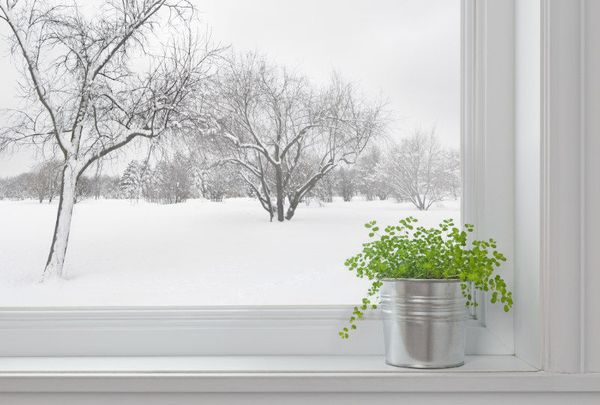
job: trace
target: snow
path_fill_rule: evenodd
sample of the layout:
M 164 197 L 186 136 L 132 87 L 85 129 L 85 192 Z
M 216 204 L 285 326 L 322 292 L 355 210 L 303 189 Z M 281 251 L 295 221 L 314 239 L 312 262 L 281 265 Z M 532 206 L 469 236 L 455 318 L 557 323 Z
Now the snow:
M 195 199 L 175 206 L 118 200 L 87 200 L 75 205 L 65 269 L 66 279 L 39 283 L 47 256 L 56 214 L 56 204 L 42 204 L 32 201 L 0 201 L 0 306 L 70 306 L 201 305 L 299 305 L 356 304 L 364 294 L 367 285 L 343 267 L 344 260 L 358 251 L 367 236 L 363 223 L 376 218 L 382 224 L 396 223 L 401 217 L 412 215 L 422 219 L 426 225 L 435 225 L 445 218 L 459 219 L 459 201 L 444 202 L 426 212 L 415 211 L 410 205 L 391 201 L 337 201 L 327 204 L 300 205 L 292 221 L 270 223 L 266 212 L 253 199 L 232 199 L 219 203 Z

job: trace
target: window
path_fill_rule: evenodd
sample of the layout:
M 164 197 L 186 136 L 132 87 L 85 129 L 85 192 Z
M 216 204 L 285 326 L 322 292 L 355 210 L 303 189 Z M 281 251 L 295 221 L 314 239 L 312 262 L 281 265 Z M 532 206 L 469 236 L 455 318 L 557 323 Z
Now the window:
M 447 374 L 366 376 L 361 372 L 327 377 L 327 390 L 372 390 L 381 386 L 381 391 L 456 391 L 456 383 L 470 389 L 494 391 L 542 391 L 552 389 L 597 391 L 598 356 L 593 343 L 599 329 L 593 309 L 598 296 L 591 293 L 597 280 L 593 267 L 597 235 L 593 204 L 598 195 L 594 186 L 594 153 L 598 148 L 592 130 L 598 121 L 592 112 L 597 92 L 593 92 L 597 44 L 593 20 L 599 9 L 590 2 L 529 1 L 509 2 L 463 0 L 462 5 L 462 158 L 464 186 L 461 218 L 477 224 L 481 234 L 492 233 L 506 246 L 514 246 L 514 258 L 504 270 L 506 278 L 514 277 L 515 306 L 513 343 L 513 318 L 496 314 L 493 307 L 484 309 L 468 330 L 467 349 L 470 354 L 515 354 L 495 357 L 501 362 L 522 359 L 545 372 L 526 375 L 519 373 L 466 373 L 449 378 Z M 382 354 L 380 324 L 367 319 L 353 340 L 342 346 L 334 333 L 349 312 L 347 306 L 129 307 L 15 307 L 14 294 L 9 305 L 0 310 L 1 356 L 120 355 L 255 355 Z M 82 379 L 80 374 L 48 379 L 43 375 L 20 376 L 3 374 L 4 390 L 34 392 L 65 391 L 64 381 L 77 381 L 76 391 L 106 392 L 108 380 L 103 376 Z M 232 389 L 230 382 L 219 378 L 223 391 L 259 391 L 260 381 L 271 390 L 321 391 L 322 374 L 291 376 L 303 384 L 261 373 L 258 379 L 231 374 L 243 384 Z M 183 391 L 214 390 L 215 378 L 161 378 L 152 372 L 145 380 L 150 390 Z M 0 160 L 3 181 L 19 173 L 18 165 L 30 158 L 27 152 L 11 153 Z M 112 378 L 114 391 L 143 390 L 137 379 Z M 4 242 L 0 249 L 2 282 L 6 281 L 12 253 Z M 12 371 L 39 370 L 39 357 L 22 362 L 16 357 Z M 74 360 L 70 367 L 88 370 L 96 368 L 86 358 Z M 11 217 L 2 208 L 0 230 L 3 242 L 11 238 L 2 233 Z M 5 88 L 1 95 L 3 104 L 13 96 Z M 184 359 L 190 364 L 205 364 L 206 359 Z M 439 384 L 439 377 L 451 382 L 452 389 Z M 9 71 L 3 71 L 3 79 L 14 79 Z M 13 285 L 1 284 L 4 293 Z M 314 357 L 311 361 L 322 362 L 323 357 Z M 34 241 L 13 233 L 20 240 Z
M 461 221 L 460 131 L 461 5 L 459 0 L 351 2 L 341 0 L 300 2 L 214 0 L 197 2 L 194 16 L 188 6 L 142 10 L 152 23 L 126 40 L 132 42 L 100 69 L 94 53 L 109 58 L 104 48 L 75 41 L 55 22 L 27 27 L 28 45 L 2 61 L 2 70 L 20 81 L 3 94 L 3 106 L 19 111 L 7 116 L 8 133 L 1 166 L 0 211 L 0 305 L 9 307 L 116 306 L 349 305 L 360 302 L 366 286 L 343 268 L 343 261 L 357 251 L 366 236 L 362 224 L 372 219 L 389 224 L 411 214 L 431 226 L 448 217 Z M 39 6 L 34 13 L 61 21 L 79 12 L 81 27 L 90 27 L 86 39 L 102 39 L 110 50 L 114 34 L 100 30 L 101 24 L 122 24 L 114 9 L 131 18 L 141 17 L 119 4 L 52 10 Z M 76 118 L 86 64 L 101 71 L 94 79 L 84 120 Z M 80 141 L 47 135 L 53 126 L 82 129 Z M 4 17 L 25 25 L 28 8 L 19 4 Z M 3 20 L 3 51 L 7 54 L 15 36 Z M 35 52 L 36 76 L 29 75 L 23 52 Z M 50 108 L 41 104 L 34 79 L 39 80 Z M 57 232 L 53 233 L 63 183 L 63 199 Z M 150 109 L 159 123 L 148 127 Z M 129 136 L 134 140 L 122 147 L 113 148 Z M 60 41 L 41 41 L 58 36 Z
M 353 304 L 365 289 L 336 261 L 338 268 L 330 272 L 345 281 L 328 280 L 332 285 L 317 294 L 315 286 L 327 286 L 320 280 L 310 284 L 309 296 L 322 301 L 268 302 L 275 305 L 254 305 L 247 295 L 236 305 L 202 304 L 197 288 L 187 280 L 174 286 L 160 279 L 168 269 L 154 278 L 148 277 L 138 263 L 150 263 L 158 250 L 172 247 L 178 240 L 165 232 L 143 251 L 101 235 L 97 229 L 92 236 L 97 239 L 89 247 L 90 257 L 81 259 L 98 265 L 97 256 L 108 244 L 128 254 L 117 259 L 132 262 L 139 277 L 133 277 L 135 291 L 106 278 L 104 287 L 97 275 L 80 276 L 67 270 L 66 281 L 38 283 L 41 269 L 31 271 L 29 279 L 4 270 L 1 318 L 7 343 L 0 350 L 0 354 L 15 355 L 259 355 L 382 354 L 381 327 L 377 312 L 371 312 L 353 339 L 340 345 L 337 329 L 345 322 Z M 462 220 L 476 224 L 482 236 L 493 234 L 511 257 L 513 235 L 513 84 L 513 38 L 505 33 L 514 18 L 512 4 L 502 2 L 478 3 L 466 0 L 455 6 L 461 36 L 456 52 L 460 52 L 460 80 L 455 80 L 461 94 L 455 103 L 460 109 L 462 193 L 461 211 L 454 214 Z M 467 330 L 467 353 L 472 354 L 514 354 L 512 316 L 482 306 Z M 147 208 L 166 209 L 205 204 L 198 201 L 188 201 L 184 204 L 160 204 L 140 198 L 140 202 L 114 201 L 114 206 L 103 206 L 111 213 L 138 212 L 138 222 L 144 222 L 148 217 L 135 210 Z M 25 234 L 10 235 L 0 231 L 0 236 L 20 250 L 19 255 L 1 245 L 1 259 L 14 264 L 14 259 L 33 256 L 33 238 Z M 0 160 L 5 180 L 20 172 L 14 168 L 37 155 L 22 151 Z M 270 223 L 268 214 L 255 199 L 256 223 L 273 230 L 290 224 Z M 148 150 L 143 138 L 115 156 L 131 153 L 137 161 L 145 160 Z M 89 198 L 75 205 L 73 228 L 86 223 L 76 210 L 107 203 Z M 97 224 L 109 219 L 121 226 L 117 231 L 105 230 L 111 236 L 129 232 L 121 223 L 132 217 L 97 218 L 92 215 L 87 218 Z M 292 222 L 324 207 L 302 204 L 297 209 Z M 131 161 L 118 157 L 105 166 L 117 167 L 119 181 Z M 46 238 L 51 238 L 54 206 L 43 203 L 50 214 L 46 216 Z M 189 217 L 173 215 L 156 222 L 166 228 L 170 221 L 193 222 Z M 49 240 L 40 238 L 37 246 L 42 269 Z M 356 247 L 362 242 L 361 220 L 347 227 L 356 231 Z M 82 296 L 74 287 L 93 284 L 95 294 Z M 159 292 L 140 305 L 142 294 L 158 285 Z M 187 297 L 198 298 L 191 303 L 178 295 L 177 288 L 192 291 Z M 296 66 L 293 72 L 302 72 L 303 62 L 285 61 L 281 64 Z M 67 264 L 77 244 L 73 232 L 67 256 Z M 441 147 L 449 149 L 458 147 L 458 141 L 441 141 Z M 504 267 L 504 278 L 511 281 L 512 263 Z M 11 223 L 13 216 L 2 209 L 2 222 Z M 37 210 L 39 204 L 33 201 L 23 205 L 24 209 Z M 453 204 L 443 203 L 430 212 L 439 214 L 441 208 L 451 208 Z M 201 244 L 193 244 L 193 252 L 199 260 Z M 233 250 L 221 247 L 224 257 L 228 260 Z M 311 255 L 302 253 L 299 257 L 286 258 L 289 263 Z M 348 295 L 335 297 L 331 292 L 343 289 Z M 407 214 L 406 205 L 388 202 Z M 161 158 L 163 145 L 156 145 L 154 153 Z M 378 94 L 364 100 L 381 100 L 385 94 Z M 360 196 L 351 203 L 369 204 Z M 10 239 L 14 237 L 28 243 L 13 244 Z M 134 134 L 140 138 L 150 134 L 142 130 Z M 214 122 L 201 121 L 207 131 Z M 175 138 L 169 147 L 177 146 L 181 138 Z M 418 118 L 424 122 L 434 122 L 434 118 Z M 184 128 L 185 120 L 180 120 L 177 129 Z M 270 64 L 277 55 L 266 55 Z M 435 128 L 438 133 L 442 125 L 440 118 Z M 13 201 L 0 201 L 0 204 L 20 204 Z M 103 269 L 110 267 L 110 262 L 102 262 Z M 441 2 L 443 7 L 453 7 L 449 2 Z M 31 334 L 32 327 L 44 333 Z M 39 232 L 40 227 L 34 226 L 29 231 Z M 203 279 L 203 288 L 212 281 Z M 162 305 L 154 305 L 159 296 Z M 182 264 L 177 257 L 172 264 Z M 324 74 L 322 81 L 332 77 Z

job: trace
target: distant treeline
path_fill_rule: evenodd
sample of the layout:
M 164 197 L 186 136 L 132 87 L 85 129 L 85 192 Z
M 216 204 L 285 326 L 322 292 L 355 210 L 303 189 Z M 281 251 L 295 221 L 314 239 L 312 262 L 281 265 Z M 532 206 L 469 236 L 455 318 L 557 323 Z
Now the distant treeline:
M 334 197 L 340 197 L 345 201 L 350 201 L 358 195 L 367 200 L 385 200 L 389 198 L 410 202 L 418 209 L 427 210 L 433 203 L 447 199 L 457 199 L 460 192 L 460 158 L 456 151 L 442 148 L 432 135 L 418 134 L 384 150 L 379 146 L 372 146 L 365 150 L 354 165 L 341 165 L 323 176 L 312 190 L 304 197 L 305 201 L 314 200 L 325 203 L 333 201 Z M 77 202 L 86 199 L 122 199 L 139 200 L 167 204 L 181 203 L 191 198 L 203 198 L 213 201 L 221 201 L 226 198 L 245 197 L 255 197 L 255 193 L 241 177 L 235 165 L 224 163 L 200 166 L 192 157 L 177 154 L 153 164 L 132 159 L 120 176 L 102 175 L 98 169 L 93 176 L 82 176 L 78 182 L 76 192 Z M 59 162 L 49 161 L 41 164 L 31 171 L 12 177 L 0 179 L 0 198 L 13 200 L 34 199 L 40 202 L 50 202 L 59 195 L 61 167 Z

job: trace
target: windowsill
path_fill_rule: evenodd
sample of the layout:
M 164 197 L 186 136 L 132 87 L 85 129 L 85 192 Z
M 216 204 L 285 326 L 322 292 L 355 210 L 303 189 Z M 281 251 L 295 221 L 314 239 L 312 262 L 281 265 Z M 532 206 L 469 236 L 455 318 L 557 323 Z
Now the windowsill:
M 464 366 L 450 369 L 421 370 L 395 367 L 387 365 L 381 356 L 209 356 L 127 357 L 8 357 L 0 358 L 0 376 L 8 373 L 31 374 L 54 374 L 58 373 L 87 374 L 109 373 L 114 374 L 173 374 L 190 373 L 198 375 L 207 374 L 238 374 L 243 373 L 254 374 L 277 373 L 340 373 L 349 374 L 356 373 L 379 374 L 491 372 L 497 371 L 506 372 L 530 372 L 538 370 L 513 356 L 467 356 Z
M 294 392 L 481 392 L 600 391 L 600 374 L 576 375 L 563 375 L 540 372 L 513 356 L 469 356 L 464 367 L 439 370 L 420 370 L 397 368 L 386 365 L 381 356 L 204 356 L 200 357 L 69 357 L 55 358 L 27 357 L 0 358 L 0 392 Z

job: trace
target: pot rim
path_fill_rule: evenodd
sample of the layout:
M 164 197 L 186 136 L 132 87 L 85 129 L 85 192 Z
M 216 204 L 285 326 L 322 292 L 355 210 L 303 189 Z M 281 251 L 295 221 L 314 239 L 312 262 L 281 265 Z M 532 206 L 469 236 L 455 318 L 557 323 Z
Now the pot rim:
M 461 280 L 457 278 L 443 279 L 428 279 L 406 278 L 383 278 L 382 281 L 386 282 L 390 282 L 407 281 L 413 282 L 436 283 L 454 283 L 461 282 Z

